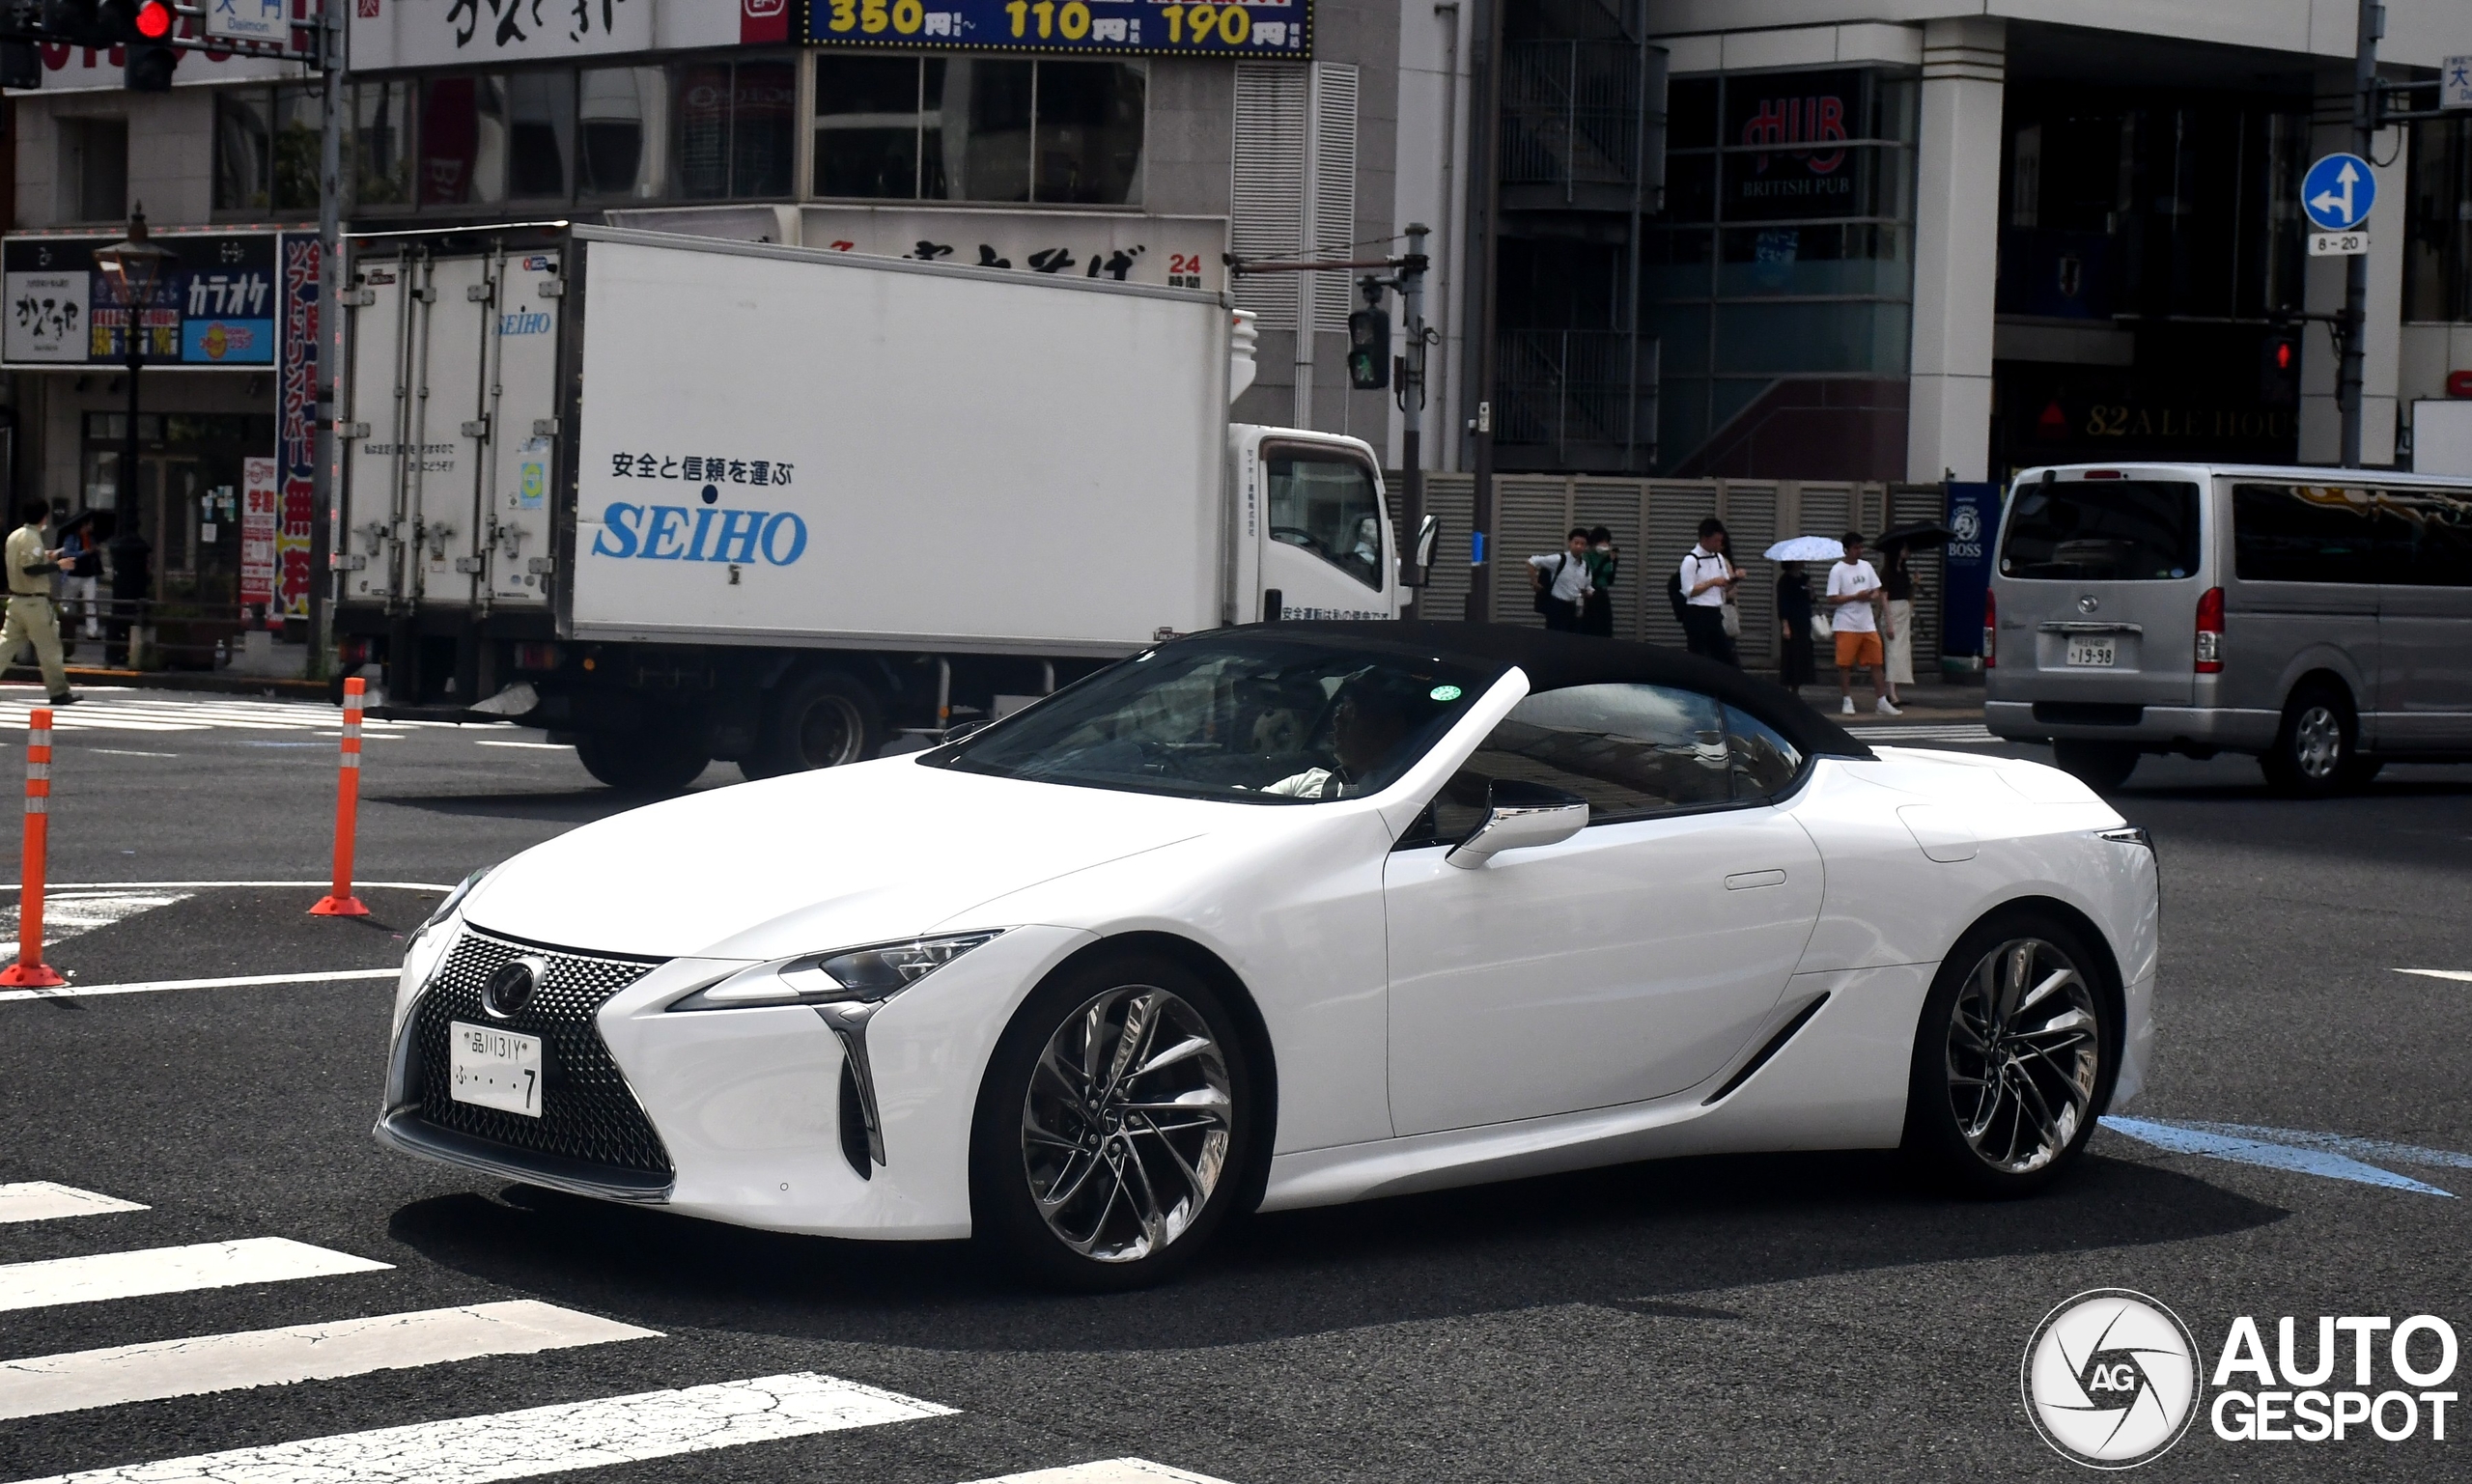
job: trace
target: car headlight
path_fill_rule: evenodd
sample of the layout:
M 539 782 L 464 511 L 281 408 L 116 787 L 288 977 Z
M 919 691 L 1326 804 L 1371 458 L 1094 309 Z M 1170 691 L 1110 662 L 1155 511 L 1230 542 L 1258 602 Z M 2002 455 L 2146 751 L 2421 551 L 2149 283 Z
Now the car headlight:
M 821 1005 L 882 1001 L 1001 934 L 1000 930 L 879 943 L 755 965 L 688 994 L 667 1007 L 673 1011 L 697 1011 L 795 1004 Z
M 415 933 L 415 937 L 445 921 L 454 914 L 476 886 L 498 867 L 493 864 L 471 872 L 448 894 Z

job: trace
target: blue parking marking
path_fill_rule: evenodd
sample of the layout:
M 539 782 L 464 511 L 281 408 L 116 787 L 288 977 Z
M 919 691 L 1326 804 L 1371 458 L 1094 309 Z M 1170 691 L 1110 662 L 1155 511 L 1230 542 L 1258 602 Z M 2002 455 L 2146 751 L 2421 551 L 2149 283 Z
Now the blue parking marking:
M 2227 1124 L 2182 1123 L 2107 1116 L 2100 1120 L 2101 1127 L 2164 1150 L 2454 1199 L 2452 1192 L 2353 1157 L 2362 1154 L 2392 1161 L 2472 1168 L 2472 1157 L 2413 1146 L 2330 1134 Z

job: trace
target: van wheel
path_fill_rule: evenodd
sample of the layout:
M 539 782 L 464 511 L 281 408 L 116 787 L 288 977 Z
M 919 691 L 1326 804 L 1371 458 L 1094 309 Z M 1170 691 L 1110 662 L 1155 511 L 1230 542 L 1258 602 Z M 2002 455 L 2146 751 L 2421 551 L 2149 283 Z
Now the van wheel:
M 2075 740 L 2056 740 L 2053 744 L 2056 765 L 2099 793 L 2108 793 L 2122 787 L 2138 764 L 2141 752 L 2135 746 L 2120 742 Z
M 853 676 L 839 671 L 817 671 L 795 678 L 769 706 L 757 752 L 739 766 L 748 778 L 763 778 L 843 765 L 874 757 L 885 742 L 882 705 L 872 688 Z
M 2260 759 L 2268 786 L 2277 794 L 2302 798 L 2326 798 L 2343 790 L 2356 770 L 2357 723 L 2348 696 L 2336 686 L 2318 684 L 2297 688 L 2286 706 L 2273 747 Z
M 690 786 L 712 762 L 711 748 L 687 728 L 656 726 L 630 733 L 596 732 L 583 735 L 575 742 L 578 761 L 599 781 L 621 792 L 662 795 L 678 794 Z

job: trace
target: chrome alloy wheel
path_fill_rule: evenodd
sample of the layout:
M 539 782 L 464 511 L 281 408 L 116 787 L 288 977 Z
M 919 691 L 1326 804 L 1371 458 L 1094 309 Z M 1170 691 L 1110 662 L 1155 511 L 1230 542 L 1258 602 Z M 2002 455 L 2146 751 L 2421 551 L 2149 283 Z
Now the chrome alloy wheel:
M 2100 1059 L 2093 987 L 2066 955 L 2046 939 L 2023 938 L 2004 942 L 1980 959 L 1960 988 L 1951 1015 L 1946 1061 L 1950 1100 L 1959 1133 L 1976 1155 L 1992 1168 L 2015 1175 L 2040 1169 L 2068 1150 L 2090 1117 Z
M 2291 744 L 2292 760 L 2302 773 L 2313 782 L 2322 782 L 2333 777 L 2343 763 L 2343 728 L 2341 719 L 2331 707 L 2321 702 L 2311 702 L 2294 720 Z
M 1103 1263 L 1136 1262 L 1168 1246 L 1198 1218 L 1225 1173 L 1234 1114 L 1226 1056 L 1204 1018 L 1181 996 L 1157 987 L 1126 984 L 1093 996 L 1062 1022 L 1039 1056 L 1024 1102 L 1021 1130 L 1023 1166 L 1035 1206 L 1054 1236 L 1072 1250 Z

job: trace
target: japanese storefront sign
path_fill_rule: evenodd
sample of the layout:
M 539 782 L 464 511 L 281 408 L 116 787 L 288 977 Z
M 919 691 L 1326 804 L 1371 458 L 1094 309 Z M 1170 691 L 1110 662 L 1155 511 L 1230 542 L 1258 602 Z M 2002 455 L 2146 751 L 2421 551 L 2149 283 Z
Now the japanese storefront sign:
M 992 49 L 1019 52 L 1115 55 L 1274 55 L 1302 61 L 1311 55 L 1311 0 L 1242 0 L 1238 3 L 1166 3 L 1160 0 L 811 0 L 807 7 L 807 41 L 832 48 Z
M 1225 218 L 908 207 L 810 206 L 797 209 L 797 241 L 809 248 L 975 266 L 1220 292 L 1224 286 Z M 785 232 L 778 209 L 769 207 L 658 209 L 610 212 L 611 225 L 755 240 L 782 240 Z
M 239 600 L 243 606 L 271 605 L 275 597 L 278 572 L 277 551 L 280 513 L 276 459 L 266 457 L 248 457 L 243 460 L 242 502 L 239 518 L 240 535 Z
M 144 353 L 150 362 L 189 366 L 270 366 L 274 363 L 277 298 L 274 234 L 188 234 L 166 231 L 154 239 L 174 255 L 138 315 Z M 129 311 L 95 262 L 95 251 L 119 239 L 116 236 L 52 237 L 11 237 L 0 249 L 0 269 L 5 269 L 6 322 L 0 332 L 0 360 L 10 365 L 115 364 L 126 359 Z
M 407 68 L 554 60 L 604 54 L 791 41 L 791 0 L 353 0 L 350 37 L 351 65 L 356 72 Z
M 1846 141 L 1867 131 L 1862 116 L 1864 72 L 1849 70 L 1746 75 L 1728 80 L 1723 143 L 1731 147 L 1724 156 L 1723 211 L 1727 220 L 1826 218 L 1869 214 L 1871 151 L 1847 148 Z
M 280 240 L 282 297 L 281 360 L 277 381 L 276 469 L 278 505 L 274 543 L 274 612 L 286 616 L 306 617 L 310 590 L 317 449 L 316 374 L 319 351 L 319 302 L 323 243 L 314 236 L 288 233 Z

